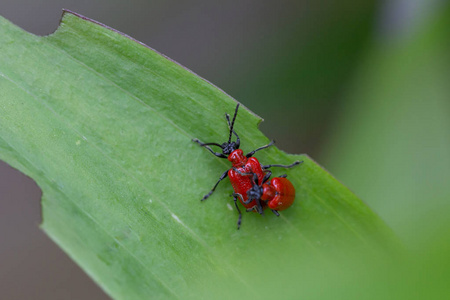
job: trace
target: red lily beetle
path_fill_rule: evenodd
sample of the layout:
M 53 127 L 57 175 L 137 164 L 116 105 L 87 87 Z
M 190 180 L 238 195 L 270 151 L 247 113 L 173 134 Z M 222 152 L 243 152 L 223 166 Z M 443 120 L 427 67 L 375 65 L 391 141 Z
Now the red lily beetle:
M 291 182 L 287 179 L 287 175 L 283 175 L 278 177 L 273 178 L 269 181 L 271 173 L 268 173 L 261 182 L 257 174 L 253 174 L 253 187 L 247 191 L 247 201 L 254 201 L 255 199 L 259 199 L 263 206 L 267 206 L 273 211 L 280 211 L 285 210 L 290 207 L 293 203 L 295 198 L 295 189 Z

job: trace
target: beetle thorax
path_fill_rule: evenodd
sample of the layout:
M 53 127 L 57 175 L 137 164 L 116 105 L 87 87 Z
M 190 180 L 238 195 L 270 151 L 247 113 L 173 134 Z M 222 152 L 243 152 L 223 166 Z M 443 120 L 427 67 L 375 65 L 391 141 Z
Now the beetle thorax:
M 245 164 L 247 161 L 248 160 L 246 156 L 244 156 L 243 151 L 240 149 L 236 149 L 228 156 L 228 160 L 232 163 L 233 167 L 239 167 Z
M 274 198 L 276 193 L 276 191 L 273 186 L 272 186 L 268 184 L 263 184 L 262 188 L 263 190 L 261 197 L 262 200 L 269 200 Z

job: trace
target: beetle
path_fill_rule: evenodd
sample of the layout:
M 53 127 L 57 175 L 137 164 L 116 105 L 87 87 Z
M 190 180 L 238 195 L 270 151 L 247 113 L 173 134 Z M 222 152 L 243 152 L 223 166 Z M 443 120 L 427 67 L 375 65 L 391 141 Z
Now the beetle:
M 245 203 L 257 200 L 258 199 L 262 206 L 265 206 L 269 208 L 278 215 L 278 211 L 286 210 L 293 204 L 295 197 L 295 189 L 291 182 L 287 178 L 287 174 L 273 178 L 269 181 L 271 173 L 266 174 L 262 181 L 260 181 L 256 173 L 250 174 L 241 173 L 241 175 L 252 175 L 253 184 L 252 188 L 247 191 L 247 200 L 241 199 L 241 201 Z
M 240 149 L 240 138 L 234 129 L 234 125 L 240 104 L 237 103 L 232 121 L 231 122 L 229 114 L 224 114 L 229 128 L 229 132 L 228 141 L 221 144 L 215 143 L 204 143 L 197 139 L 192 140 L 209 151 L 217 157 L 227 159 L 231 162 L 232 167 L 224 172 L 211 190 L 200 200 L 203 201 L 210 197 L 217 187 L 220 182 L 228 176 L 234 190 L 233 196 L 235 206 L 239 214 L 237 225 L 239 230 L 241 222 L 242 215 L 237 202 L 237 198 L 248 211 L 254 210 L 262 215 L 265 208 L 266 208 L 259 198 L 253 198 L 249 201 L 247 192 L 255 186 L 253 176 L 257 176 L 257 182 L 263 182 L 266 176 L 272 173 L 267 169 L 274 167 L 290 168 L 300 164 L 300 160 L 288 165 L 281 165 L 277 164 L 267 165 L 261 165 L 257 158 L 253 157 L 256 152 L 270 147 L 275 143 L 273 140 L 268 144 L 260 147 L 244 155 L 243 149 Z M 210 146 L 220 147 L 222 152 L 215 152 Z M 231 141 L 234 134 L 236 137 L 236 141 Z M 275 210 L 272 211 L 278 215 Z

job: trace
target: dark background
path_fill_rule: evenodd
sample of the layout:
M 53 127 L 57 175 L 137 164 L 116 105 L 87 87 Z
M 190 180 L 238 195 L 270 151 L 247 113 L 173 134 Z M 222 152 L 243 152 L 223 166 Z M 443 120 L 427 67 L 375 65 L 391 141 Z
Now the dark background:
M 57 28 L 63 7 L 108 25 L 131 36 L 173 59 L 219 87 L 266 120 L 259 127 L 269 138 L 277 140 L 278 147 L 290 153 L 307 153 L 339 178 L 339 169 L 334 170 L 330 161 L 340 158 L 333 155 L 332 140 L 339 139 L 336 129 L 343 118 L 351 86 L 364 60 L 375 44 L 390 43 L 413 34 L 416 24 L 436 13 L 444 1 L 394 0 L 379 1 L 369 0 L 325 0 L 315 1 L 311 0 L 273 1 L 267 0 L 229 1 L 147 1 L 141 0 L 113 1 L 1 0 L 0 14 L 25 30 L 38 35 L 48 35 Z M 40 221 L 40 190 L 31 180 L 0 161 L 0 294 L 2 299 L 105 299 L 109 298 L 38 228 Z M 383 205 L 366 200 L 383 217 Z M 346 185 L 358 189 L 350 181 Z

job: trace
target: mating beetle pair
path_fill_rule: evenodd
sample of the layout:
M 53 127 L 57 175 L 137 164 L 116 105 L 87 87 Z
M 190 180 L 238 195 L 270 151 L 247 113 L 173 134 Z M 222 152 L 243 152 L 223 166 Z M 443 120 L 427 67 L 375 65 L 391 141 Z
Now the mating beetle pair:
M 288 209 L 292 204 L 295 197 L 295 189 L 290 181 L 284 175 L 270 179 L 272 173 L 269 168 L 274 167 L 291 168 L 303 162 L 297 161 L 289 165 L 281 165 L 277 164 L 267 165 L 261 165 L 257 159 L 253 156 L 257 151 L 268 148 L 274 144 L 273 140 L 267 145 L 258 148 L 245 155 L 240 148 L 240 139 L 238 135 L 234 130 L 234 125 L 240 104 L 237 104 L 232 121 L 230 121 L 230 117 L 227 113 L 225 116 L 230 129 L 228 141 L 222 144 L 214 143 L 203 143 L 197 139 L 192 140 L 204 147 L 214 155 L 221 158 L 226 158 L 232 163 L 232 167 L 223 173 L 210 192 L 200 200 L 204 201 L 213 193 L 220 182 L 228 176 L 234 190 L 233 196 L 235 205 L 239 215 L 237 224 L 239 230 L 241 223 L 242 215 L 237 203 L 237 198 L 248 211 L 254 211 L 262 215 L 267 207 L 275 214 L 279 216 L 278 211 Z M 221 148 L 222 153 L 214 151 L 210 146 L 216 146 Z M 236 141 L 232 141 L 233 133 L 236 137 Z

